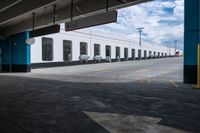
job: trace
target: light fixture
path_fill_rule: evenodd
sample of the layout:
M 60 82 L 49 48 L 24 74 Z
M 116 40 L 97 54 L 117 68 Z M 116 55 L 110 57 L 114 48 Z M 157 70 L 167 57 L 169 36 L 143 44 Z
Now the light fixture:
M 33 45 L 35 42 L 35 38 L 29 38 L 26 40 L 26 44 L 31 45 Z
M 35 30 L 35 13 L 33 13 L 33 30 L 29 32 L 30 36 L 30 38 L 41 36 L 55 33 L 59 33 L 60 31 L 60 25 L 58 24 L 56 24 L 56 5 L 53 5 L 53 25 L 51 26 L 46 27 Z

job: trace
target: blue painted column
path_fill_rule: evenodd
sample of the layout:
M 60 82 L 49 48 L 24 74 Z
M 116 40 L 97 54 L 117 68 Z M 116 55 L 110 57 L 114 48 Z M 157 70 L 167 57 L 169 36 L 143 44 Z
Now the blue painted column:
M 21 33 L 14 35 L 13 35 L 7 38 L 6 39 L 3 44 L 2 47 L 2 70 L 5 72 L 9 72 L 10 70 L 13 72 L 30 72 L 31 68 L 30 55 L 30 46 L 26 44 L 26 39 L 30 38 L 29 37 L 29 33 L 27 32 L 23 32 L 25 33 Z
M 200 0 L 185 0 L 185 14 L 184 37 L 184 83 L 197 83 L 197 46 L 200 42 Z

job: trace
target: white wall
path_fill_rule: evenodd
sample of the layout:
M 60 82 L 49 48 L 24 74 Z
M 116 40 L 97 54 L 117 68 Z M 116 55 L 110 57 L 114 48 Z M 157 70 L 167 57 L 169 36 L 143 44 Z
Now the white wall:
M 92 31 L 92 32 L 86 29 L 85 30 L 81 30 L 69 32 L 66 32 L 62 29 L 60 33 L 44 36 L 43 37 L 48 37 L 53 38 L 53 49 L 54 47 L 53 61 L 47 61 L 50 62 L 62 62 L 63 60 L 63 40 L 71 40 L 72 42 L 72 59 L 73 61 L 77 61 L 79 60 L 80 50 L 80 42 L 87 42 L 88 44 L 88 54 L 90 57 L 90 59 L 93 59 L 94 51 L 94 43 L 100 44 L 100 52 L 102 57 L 105 58 L 105 49 L 106 45 L 110 45 L 111 47 L 111 53 L 112 59 L 115 59 L 116 55 L 116 47 L 120 47 L 120 52 L 121 58 L 124 58 L 124 48 L 128 48 L 128 54 L 130 59 L 132 54 L 130 49 L 135 49 L 135 57 L 138 57 L 138 49 L 141 49 L 141 48 L 138 43 L 136 43 L 129 39 L 123 36 L 121 38 L 110 35 L 106 35 L 98 32 Z M 46 61 L 42 61 L 42 37 L 38 37 L 37 36 L 35 44 L 31 46 L 31 63 L 39 63 L 48 62 Z M 156 52 L 157 56 L 159 51 L 161 56 L 162 51 L 164 54 L 167 53 L 167 55 L 174 55 L 175 51 L 175 49 L 171 48 L 171 50 L 168 48 L 163 46 L 157 45 L 147 45 L 143 44 L 142 46 L 142 58 L 144 55 L 144 50 L 147 50 L 147 56 L 149 56 L 149 51 Z

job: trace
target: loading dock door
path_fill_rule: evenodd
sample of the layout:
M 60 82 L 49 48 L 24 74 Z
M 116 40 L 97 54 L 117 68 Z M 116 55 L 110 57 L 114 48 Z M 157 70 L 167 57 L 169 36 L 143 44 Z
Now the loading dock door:
M 106 56 L 110 56 L 111 54 L 111 46 L 108 46 L 107 44 L 106 49 Z
M 128 58 L 128 48 L 124 48 L 124 58 L 127 62 Z
M 148 51 L 144 50 L 144 59 L 147 59 L 147 52 Z
M 155 51 L 153 56 L 154 56 L 155 59 L 156 57 L 156 53 Z
M 116 60 L 119 61 L 120 61 L 120 47 L 116 47 Z
M 151 59 L 152 55 L 152 51 L 149 51 L 149 59 Z
M 110 61 L 111 63 L 111 46 L 106 45 L 106 61 Z
M 71 61 L 72 61 L 72 42 L 70 41 L 64 40 L 63 43 L 63 60 L 68 62 Z
M 132 49 L 132 59 L 135 60 L 135 49 Z
M 138 50 L 138 59 L 141 60 L 141 50 Z
M 100 44 L 94 44 L 94 56 L 100 56 Z

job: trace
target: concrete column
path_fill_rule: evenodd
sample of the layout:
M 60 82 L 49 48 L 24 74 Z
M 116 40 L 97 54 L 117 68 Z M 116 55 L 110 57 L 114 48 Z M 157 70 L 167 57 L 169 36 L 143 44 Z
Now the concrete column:
M 2 49 L 2 71 L 7 72 L 11 71 L 12 72 L 30 72 L 30 46 L 26 44 L 26 39 L 29 38 L 29 33 L 27 32 L 23 32 L 25 33 L 21 33 L 7 37 L 1 45 Z
M 200 1 L 198 0 L 185 0 L 185 14 L 184 37 L 184 83 L 197 83 L 197 46 L 200 42 L 200 5 Z

